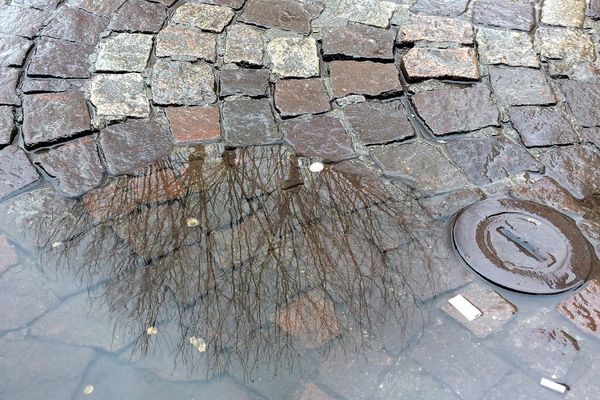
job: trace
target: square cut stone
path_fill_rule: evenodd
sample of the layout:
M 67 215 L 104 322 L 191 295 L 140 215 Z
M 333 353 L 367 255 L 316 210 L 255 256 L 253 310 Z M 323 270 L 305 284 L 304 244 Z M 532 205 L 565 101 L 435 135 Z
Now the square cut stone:
M 479 28 L 477 34 L 477 46 L 481 63 L 486 64 L 503 64 L 511 66 L 539 67 L 539 60 L 537 54 L 533 46 L 533 42 L 530 34 L 524 32 Z
M 442 310 L 478 337 L 484 338 L 500 330 L 508 321 L 512 319 L 517 312 L 517 307 L 508 301 L 497 292 L 477 284 L 473 284 L 460 291 L 460 294 L 478 309 L 483 315 L 469 322 L 454 306 L 446 302 L 441 306 Z
M 11 143 L 14 134 L 16 130 L 16 127 L 14 119 L 14 111 L 13 107 L 7 106 L 0 106 L 0 148 L 1 148 Z
M 581 28 L 585 20 L 586 6 L 586 0 L 543 0 L 541 11 L 541 22 L 548 25 L 576 28 Z
M 196 29 L 183 26 L 168 26 L 159 32 L 156 39 L 156 57 L 170 57 L 175 60 L 192 61 L 199 59 L 205 60 L 211 62 L 215 62 L 216 58 L 217 34 L 202 32 Z
M 497 126 L 499 122 L 499 112 L 496 106 L 492 101 L 490 90 L 484 86 L 475 86 L 462 89 L 444 89 L 420 92 L 412 96 L 412 101 L 416 108 L 417 112 L 436 136 L 460 132 L 472 131 L 490 126 Z
M 266 99 L 248 99 L 242 98 L 233 100 L 225 101 L 222 108 L 222 124 L 226 142 L 235 145 L 255 145 L 268 144 L 281 139 L 271 108 L 269 101 Z
M 20 70 L 16 68 L 0 68 L 0 105 L 21 105 L 21 100 L 17 93 L 17 87 L 19 82 Z
M 399 72 L 394 64 L 384 63 L 377 63 L 369 61 L 334 61 L 329 64 L 330 68 L 330 74 L 335 98 L 343 97 L 347 95 L 385 96 L 394 94 L 398 94 L 402 92 L 402 87 L 399 78 Z
M 475 0 L 473 7 L 473 22 L 479 24 L 517 30 L 526 31 L 528 32 L 532 30 L 535 24 L 535 8 L 532 0 Z
M 414 137 L 415 131 L 408 119 L 403 107 L 399 101 L 389 102 L 390 103 L 368 102 L 364 102 L 352 104 L 343 108 L 344 112 L 353 129 L 358 135 L 365 145 L 382 144 L 403 140 Z
M 91 85 L 90 98 L 92 103 L 96 108 L 96 120 L 101 121 L 110 121 L 122 119 L 126 117 L 147 117 L 150 113 L 150 107 L 145 85 L 144 80 L 140 74 L 136 73 L 127 73 L 125 74 L 98 74 L 92 80 Z
M 90 74 L 89 70 L 90 66 L 89 57 L 94 51 L 94 47 L 78 43 L 48 38 L 40 38 L 36 40 L 36 48 L 27 69 L 28 76 L 50 76 L 60 78 L 88 78 Z
M 595 44 L 594 40 L 590 34 L 586 32 L 578 30 L 560 28 L 540 27 L 536 32 L 536 40 L 540 50 L 540 57 L 544 60 L 562 60 L 569 63 L 592 62 L 596 60 Z
M 40 35 L 65 40 L 76 42 L 88 45 L 96 45 L 102 33 L 110 21 L 106 18 L 78 9 L 65 6 L 59 9 L 50 23 L 41 31 Z
M 27 54 L 33 43 L 32 41 L 18 36 L 0 35 L 0 67 L 9 66 L 14 66 L 19 67 L 23 65 Z
M 397 42 L 401 44 L 424 42 L 444 43 L 448 42 L 469 45 L 473 44 L 474 40 L 474 31 L 472 23 L 451 18 L 420 15 L 414 15 L 408 22 L 400 26 L 397 36 Z
M 557 308 L 559 312 L 584 332 L 599 339 L 600 339 L 600 280 L 591 280 L 574 294 L 560 303 Z
M 222 69 L 220 76 L 220 96 L 223 97 L 234 95 L 242 95 L 252 97 L 266 97 L 269 85 L 270 71 L 267 69 L 242 69 Z
M 329 98 L 327 94 L 322 80 L 318 78 L 310 79 L 299 79 L 281 80 L 276 83 L 275 92 L 275 104 L 281 115 L 286 117 L 310 113 L 312 114 L 326 112 L 330 110 Z
M 572 114 L 578 124 L 584 127 L 591 127 L 600 126 L 600 107 L 592 106 L 600 104 L 600 83 L 586 82 L 571 80 L 564 80 L 559 83 L 560 88 L 566 98 L 567 103 Z
M 323 29 L 322 50 L 325 57 L 342 56 L 354 58 L 369 59 L 379 59 L 390 60 L 394 59 L 393 50 L 395 37 L 394 33 L 388 30 L 380 29 L 359 24 L 353 24 L 343 27 L 334 27 Z
M 108 17 L 112 16 L 123 4 L 126 0 L 68 0 L 69 5 L 73 7 L 82 9 L 87 11 L 93 14 L 101 16 Z
M 558 107 L 542 107 L 528 106 L 526 107 L 518 107 L 512 108 L 509 114 L 512 124 L 521 137 L 525 146 L 529 147 L 558 145 L 563 144 L 572 144 L 578 142 L 578 137 L 567 117 L 562 112 Z
M 480 77 L 475 49 L 466 48 L 434 49 L 430 48 L 411 48 L 402 59 L 402 66 L 409 80 L 415 80 L 435 78 L 451 78 L 469 80 L 478 80 Z
M 177 61 L 170 61 L 160 59 L 154 64 L 151 81 L 153 99 L 154 103 L 164 105 L 202 105 L 216 102 L 215 81 L 213 69 L 209 64 L 202 62 L 193 63 Z
M 39 180 L 40 176 L 27 157 L 26 153 L 20 148 L 14 145 L 12 145 L 0 150 L 0 174 L 3 178 L 0 181 L 0 200 L 14 193 Z
M 319 58 L 316 42 L 313 38 L 298 38 L 282 37 L 271 40 L 267 46 L 267 51 L 271 61 L 271 70 L 276 76 L 283 77 L 290 77 L 305 78 L 319 75 L 320 71 Z
M 234 24 L 227 29 L 226 44 L 224 58 L 224 63 L 236 63 L 244 65 L 263 65 L 264 53 L 264 44 L 263 31 L 251 26 L 240 24 Z
M 166 112 L 172 134 L 176 144 L 191 144 L 204 142 L 219 139 L 221 136 L 220 115 L 218 107 L 206 107 L 196 106 L 194 107 L 170 107 L 166 109 Z
M 292 0 L 248 0 L 243 12 L 239 20 L 254 25 L 270 28 L 274 28 L 303 33 L 310 33 L 310 22 L 319 15 L 324 7 L 317 2 L 308 2 Z
M 589 168 L 584 166 L 600 165 L 600 153 L 595 146 L 587 145 L 575 145 L 571 146 L 564 146 L 554 147 L 545 152 L 540 158 L 540 162 L 546 166 L 546 172 L 555 179 L 574 196 L 580 199 L 591 196 L 600 190 L 600 169 L 596 168 Z
M 128 0 L 119 9 L 116 14 L 112 19 L 110 23 L 109 28 L 114 31 L 140 32 L 145 33 L 155 33 L 160 31 L 167 16 L 167 11 L 165 6 L 158 3 L 142 0 Z
M 417 0 L 410 8 L 411 12 L 418 14 L 449 17 L 456 17 L 465 12 L 469 3 L 469 0 L 455 0 L 451 1 L 445 0 Z
M 141 34 L 120 33 L 116 35 L 109 37 L 100 42 L 98 54 L 95 66 L 96 71 L 125 72 L 141 72 L 146 68 L 153 44 L 153 39 L 151 35 Z
M 537 69 L 518 67 L 490 67 L 489 71 L 492 88 L 500 104 L 517 106 L 520 105 L 544 105 L 555 104 L 557 100 L 543 72 Z
M 336 16 L 346 19 L 350 21 L 381 28 L 388 28 L 393 14 L 398 8 L 397 4 L 391 1 L 373 0 L 340 0 L 338 4 L 337 10 L 335 10 Z
M 91 130 L 90 116 L 83 92 L 79 91 L 70 91 L 62 93 L 43 93 L 24 96 L 23 107 L 23 136 L 26 147 L 31 148 L 44 144 L 49 144 L 68 139 L 83 132 Z
M 235 14 L 232 8 L 215 5 L 188 2 L 183 4 L 177 8 L 172 18 L 172 22 L 180 24 L 190 25 L 206 31 L 221 33 L 233 18 Z
M 10 5 L 0 2 L 0 33 L 9 34 L 31 38 L 35 36 L 45 21 L 47 21 L 51 15 L 49 12 L 38 10 L 33 8 Z

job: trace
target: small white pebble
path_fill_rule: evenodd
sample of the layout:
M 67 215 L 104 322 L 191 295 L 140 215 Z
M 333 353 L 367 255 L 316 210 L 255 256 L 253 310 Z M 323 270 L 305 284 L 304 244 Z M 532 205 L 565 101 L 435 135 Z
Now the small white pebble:
M 52 248 L 56 248 L 62 246 L 63 244 L 62 242 L 58 241 L 59 242 L 55 242 L 52 244 Z
M 83 390 L 83 392 L 85 395 L 89 395 L 94 391 L 94 387 L 91 385 L 86 385 Z
M 188 227 L 196 227 L 200 224 L 199 223 L 198 219 L 191 217 L 193 218 L 188 218 L 186 221 Z
M 309 167 L 309 170 L 312 172 L 319 172 L 323 171 L 324 167 L 324 164 L 320 162 L 314 162 L 316 163 L 312 163 Z
M 156 335 L 158 333 L 158 329 L 156 327 L 152 326 L 151 326 L 147 328 L 146 333 L 149 335 Z
M 198 338 L 194 336 L 193 336 L 191 337 L 190 337 L 189 341 L 198 351 L 202 353 L 206 351 L 207 346 L 205 341 L 201 338 Z

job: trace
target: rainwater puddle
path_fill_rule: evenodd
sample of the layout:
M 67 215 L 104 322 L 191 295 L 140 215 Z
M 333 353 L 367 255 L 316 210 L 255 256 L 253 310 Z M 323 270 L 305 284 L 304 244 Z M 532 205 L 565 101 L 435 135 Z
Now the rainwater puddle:
M 507 291 L 489 283 L 470 270 L 453 249 L 450 217 L 434 219 L 415 193 L 403 185 L 382 179 L 357 160 L 322 166 L 317 160 L 299 158 L 285 146 L 269 146 L 228 150 L 212 146 L 179 149 L 167 159 L 141 170 L 115 178 L 80 199 L 63 198 L 51 188 L 40 188 L 5 201 L 0 207 L 0 229 L 7 239 L 0 243 L 0 312 L 0 398 L 35 398 L 40 391 L 48 399 L 165 399 L 266 399 L 497 399 L 517 390 L 528 399 L 564 398 L 538 384 L 542 377 L 571 386 L 568 396 L 593 394 L 600 350 L 594 305 L 600 290 L 589 284 L 573 299 L 573 291 L 553 296 L 530 296 Z M 459 294 L 477 310 L 472 321 L 463 318 L 447 301 Z

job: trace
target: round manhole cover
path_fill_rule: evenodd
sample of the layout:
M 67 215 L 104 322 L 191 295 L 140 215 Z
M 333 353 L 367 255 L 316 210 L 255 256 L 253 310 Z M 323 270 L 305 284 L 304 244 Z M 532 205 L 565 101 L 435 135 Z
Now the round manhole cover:
M 461 212 L 455 222 L 453 230 L 454 243 L 459 253 L 469 266 L 485 278 L 500 286 L 521 292 L 536 294 L 549 294 L 562 292 L 581 285 L 589 275 L 595 258 L 593 250 L 572 220 L 553 209 L 533 202 L 511 199 L 488 199 L 472 205 Z

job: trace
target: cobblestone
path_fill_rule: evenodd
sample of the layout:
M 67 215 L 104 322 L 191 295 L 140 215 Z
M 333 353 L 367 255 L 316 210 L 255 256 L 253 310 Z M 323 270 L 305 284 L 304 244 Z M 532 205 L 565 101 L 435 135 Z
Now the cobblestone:
M 304 2 L 293 0 L 248 0 L 240 19 L 240 21 L 267 28 L 275 28 L 303 33 L 310 33 L 310 22 L 320 14 L 323 8 L 318 2 Z
M 256 28 L 247 25 L 239 24 L 234 24 L 227 29 L 227 35 L 224 59 L 225 63 L 237 63 L 251 65 L 263 65 L 264 53 L 264 40 L 262 31 Z
M 28 76 L 49 76 L 61 78 L 87 78 L 91 76 L 89 70 L 90 66 L 88 58 L 94 52 L 94 47 L 67 41 L 48 38 L 43 38 L 37 42 L 34 54 L 27 70 Z
M 600 185 L 600 171 L 595 168 L 590 168 L 586 166 L 600 165 L 600 155 L 594 147 L 586 145 L 576 145 L 572 146 L 559 147 L 548 150 L 540 159 L 540 162 L 544 164 L 548 170 L 548 174 L 556 179 L 561 185 L 567 189 L 574 195 L 579 198 L 590 196 L 598 190 Z
M 358 135 L 363 143 L 367 145 L 382 144 L 408 139 L 415 136 L 415 131 L 408 119 L 403 107 L 399 102 L 396 101 L 387 103 L 369 102 L 354 103 L 343 108 L 344 112 L 353 129 Z
M 562 26 L 566 27 L 581 28 L 583 25 L 585 17 L 586 5 L 586 1 L 582 0 L 544 0 L 541 12 L 541 22 L 548 25 Z
M 212 33 L 205 33 L 193 28 L 181 26 L 169 26 L 160 31 L 156 38 L 156 57 L 170 57 L 171 59 L 185 61 L 194 61 L 198 59 L 212 62 L 216 62 L 216 57 L 217 35 Z
M 421 14 L 439 16 L 443 16 L 456 17 L 466 11 L 469 1 L 467 0 L 448 1 L 442 0 L 417 0 L 411 8 L 410 10 L 416 13 Z
M 286 117 L 309 113 L 321 113 L 329 111 L 331 107 L 329 102 L 329 98 L 327 94 L 322 80 L 317 78 L 297 80 L 296 79 L 282 80 L 276 83 L 274 98 L 276 106 L 282 116 Z
M 23 150 L 13 145 L 0 150 L 0 171 L 3 177 L 0 181 L 0 199 L 12 194 L 39 180 L 40 176 L 31 164 Z
M 535 13 L 533 1 L 529 0 L 502 0 L 498 1 L 490 0 L 476 0 L 473 6 L 473 22 L 484 25 L 519 30 L 528 32 L 532 30 L 535 24 Z
M 4 67 L 8 66 L 19 67 L 23 65 L 27 54 L 32 45 L 32 41 L 18 36 L 4 35 L 0 37 L 0 67 Z
M 144 80 L 140 74 L 134 73 L 128 73 L 126 74 L 97 74 L 92 80 L 91 84 L 90 97 L 91 103 L 95 106 L 97 119 L 103 122 L 118 120 L 128 117 L 147 117 L 150 113 L 149 101 Z
M 151 83 L 153 99 L 154 103 L 162 105 L 197 105 L 214 103 L 216 100 L 214 72 L 210 65 L 202 62 L 194 63 L 174 61 L 159 60 L 154 64 Z
M 580 126 L 589 127 L 600 126 L 600 110 L 595 107 L 589 107 L 590 104 L 597 104 L 600 100 L 600 84 L 596 83 L 590 83 L 567 80 L 560 83 L 561 90 L 565 96 L 569 107 L 574 118 Z
M 577 142 L 578 138 L 577 134 L 568 120 L 561 110 L 556 107 L 516 107 L 510 110 L 510 118 L 516 130 L 520 135 L 526 147 L 549 146 L 559 144 L 572 144 Z
M 197 107 L 173 107 L 167 108 L 166 112 L 170 127 L 172 133 L 176 144 L 190 144 L 219 139 L 221 135 L 220 120 L 220 113 L 218 108 L 214 107 Z
M 395 38 L 393 32 L 358 24 L 353 24 L 343 27 L 335 27 L 323 29 L 322 49 L 324 57 L 344 56 L 354 58 L 392 60 L 394 59 L 393 51 Z
M 12 141 L 16 128 L 14 120 L 14 108 L 7 106 L 0 106 L 0 148 L 10 144 Z
M 596 59 L 594 42 L 591 36 L 584 32 L 560 28 L 540 27 L 536 32 L 536 37 L 539 43 L 541 58 L 547 60 L 561 60 L 572 63 L 578 62 L 593 61 Z
M 153 43 L 152 36 L 143 34 L 137 34 L 121 33 L 106 39 L 100 43 L 97 59 L 95 65 L 96 71 L 102 72 L 106 71 L 115 72 L 141 72 L 146 68 L 152 47 Z
M 480 28 L 477 33 L 477 42 L 479 55 L 480 59 L 483 64 L 503 64 L 511 66 L 539 67 L 539 60 L 537 54 L 533 47 L 533 42 L 531 36 L 527 33 L 521 32 Z
M 19 77 L 19 70 L 11 68 L 0 68 L 0 105 L 20 105 L 21 101 L 17 93 L 17 89 Z
M 84 11 L 69 7 L 62 7 L 44 29 L 39 34 L 48 37 L 81 43 L 87 45 L 96 45 L 101 34 L 108 24 L 108 19 Z
M 109 27 L 112 31 L 130 32 L 153 33 L 159 32 L 167 16 L 166 9 L 162 4 L 141 0 L 127 0 L 111 20 Z
M 469 48 L 436 49 L 420 48 L 414 48 L 409 50 L 402 60 L 403 67 L 408 79 L 415 80 L 433 78 L 448 78 L 468 80 L 478 80 L 480 78 L 476 54 L 474 50 Z
M 188 2 L 183 4 L 177 8 L 172 18 L 172 22 L 182 24 L 194 26 L 203 30 L 218 33 L 223 31 L 233 18 L 234 12 L 231 8 L 222 6 Z
M 474 32 L 473 25 L 469 22 L 442 17 L 428 16 L 413 16 L 409 22 L 400 26 L 397 36 L 397 42 L 402 44 L 407 43 L 428 42 L 441 43 L 448 42 L 466 45 L 474 44 Z
M 235 95 L 242 95 L 252 97 L 263 97 L 267 96 L 269 85 L 270 70 L 264 69 L 222 69 L 220 77 L 220 96 L 223 97 Z
M 271 61 L 271 68 L 273 73 L 280 77 L 291 77 L 304 78 L 316 76 L 320 73 L 319 58 L 315 39 L 310 38 L 291 38 L 283 37 L 281 38 L 276 38 L 270 41 L 267 47 L 267 51 Z
M 332 84 L 335 98 L 351 95 L 384 96 L 398 94 L 402 92 L 402 88 L 399 78 L 399 72 L 394 64 L 377 63 L 369 61 L 333 61 L 329 65 Z
M 223 104 L 222 111 L 222 116 L 223 130 L 226 142 L 237 145 L 257 145 L 270 143 L 281 139 L 281 135 L 278 130 L 272 112 L 269 102 L 265 99 L 236 99 L 227 101 Z
M 497 98 L 501 104 L 517 106 L 520 105 L 544 105 L 555 104 L 557 100 L 545 76 L 540 70 L 520 67 L 491 67 L 489 71 L 492 87 Z

